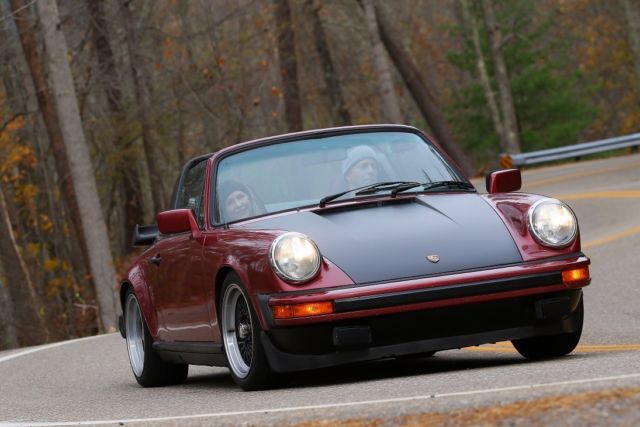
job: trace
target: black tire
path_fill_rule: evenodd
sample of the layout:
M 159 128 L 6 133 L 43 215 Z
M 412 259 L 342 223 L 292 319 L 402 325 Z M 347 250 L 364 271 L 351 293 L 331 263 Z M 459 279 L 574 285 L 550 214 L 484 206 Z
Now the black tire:
M 271 369 L 261 342 L 260 335 L 262 331 L 258 318 L 245 288 L 236 273 L 230 273 L 226 277 L 221 289 L 218 313 L 225 353 L 230 371 L 234 382 L 246 391 L 266 389 L 279 386 L 285 381 L 285 377 L 276 373 Z
M 179 384 L 183 383 L 186 379 L 188 375 L 188 364 L 176 364 L 163 361 L 152 347 L 153 339 L 150 334 L 144 318 L 141 313 L 137 299 L 133 290 L 129 287 L 125 299 L 125 305 L 124 309 L 126 334 L 127 338 L 127 349 L 133 373 L 136 380 L 142 387 L 154 387 Z M 143 338 L 141 344 L 138 340 L 137 345 L 141 345 L 142 354 L 137 356 L 132 356 L 135 347 L 132 347 L 132 339 L 133 341 L 139 332 Z M 136 324 L 142 329 L 137 332 L 132 330 L 132 322 L 127 320 L 127 316 L 137 315 L 139 316 L 139 323 Z M 138 362 L 133 362 L 136 357 Z
M 575 332 L 515 340 L 511 341 L 518 352 L 527 359 L 536 360 L 552 358 L 563 356 L 572 352 L 577 346 L 581 336 L 583 324 L 584 314 L 583 298 L 581 297 L 577 307 L 574 312 L 570 315 L 575 323 L 576 327 Z

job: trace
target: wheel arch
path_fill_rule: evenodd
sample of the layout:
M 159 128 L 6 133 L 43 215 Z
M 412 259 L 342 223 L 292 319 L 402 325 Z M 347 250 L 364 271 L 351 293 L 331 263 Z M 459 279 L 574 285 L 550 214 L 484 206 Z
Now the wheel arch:
M 247 272 L 229 263 L 222 266 L 217 273 L 215 278 L 214 299 L 216 315 L 216 320 L 220 326 L 220 307 L 222 296 L 222 288 L 227 277 L 231 274 L 237 275 L 240 280 L 241 284 L 248 295 L 250 304 L 252 305 L 253 309 L 257 316 L 263 330 L 268 329 L 268 325 L 265 319 L 260 306 L 253 291 Z
M 135 280 L 135 277 L 130 276 L 122 282 L 120 287 L 119 294 L 120 305 L 123 313 L 125 312 L 126 296 L 130 288 L 134 293 L 137 299 L 145 322 L 152 337 L 156 340 L 158 331 L 158 320 L 149 291 L 149 289 L 145 282 L 140 280 Z

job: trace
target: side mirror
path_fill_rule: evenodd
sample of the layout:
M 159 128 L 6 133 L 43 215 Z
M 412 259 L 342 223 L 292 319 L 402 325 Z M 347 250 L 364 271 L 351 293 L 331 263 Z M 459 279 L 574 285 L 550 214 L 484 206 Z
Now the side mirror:
M 170 234 L 181 233 L 190 231 L 194 232 L 199 230 L 195 217 L 191 209 L 176 209 L 158 213 L 156 218 L 157 220 L 158 230 L 163 234 Z
M 140 225 L 136 224 L 134 228 L 132 239 L 132 246 L 148 246 L 154 243 L 157 238 L 158 234 L 158 228 L 156 224 L 150 225 Z
M 506 170 L 495 171 L 486 175 L 486 188 L 488 193 L 493 193 L 510 192 L 520 190 L 522 183 L 520 169 L 508 169 Z

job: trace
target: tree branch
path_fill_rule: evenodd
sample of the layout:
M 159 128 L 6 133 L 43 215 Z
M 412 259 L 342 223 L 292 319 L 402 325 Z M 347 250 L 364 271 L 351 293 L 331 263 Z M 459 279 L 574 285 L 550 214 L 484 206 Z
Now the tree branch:
M 15 113 L 11 118 L 3 123 L 1 127 L 0 125 L 0 133 L 3 133 L 10 124 L 19 118 L 26 115 L 26 113 L 20 112 L 19 113 Z

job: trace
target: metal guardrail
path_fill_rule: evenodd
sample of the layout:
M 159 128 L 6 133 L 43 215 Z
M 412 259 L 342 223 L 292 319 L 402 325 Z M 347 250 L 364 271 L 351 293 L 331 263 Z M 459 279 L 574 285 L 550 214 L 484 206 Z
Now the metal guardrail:
M 569 158 L 574 158 L 596 153 L 612 150 L 640 146 L 640 133 L 637 133 L 628 135 L 595 141 L 536 151 L 527 153 L 511 154 L 505 153 L 500 155 L 500 163 L 503 168 L 521 167 L 522 166 L 554 161 Z

